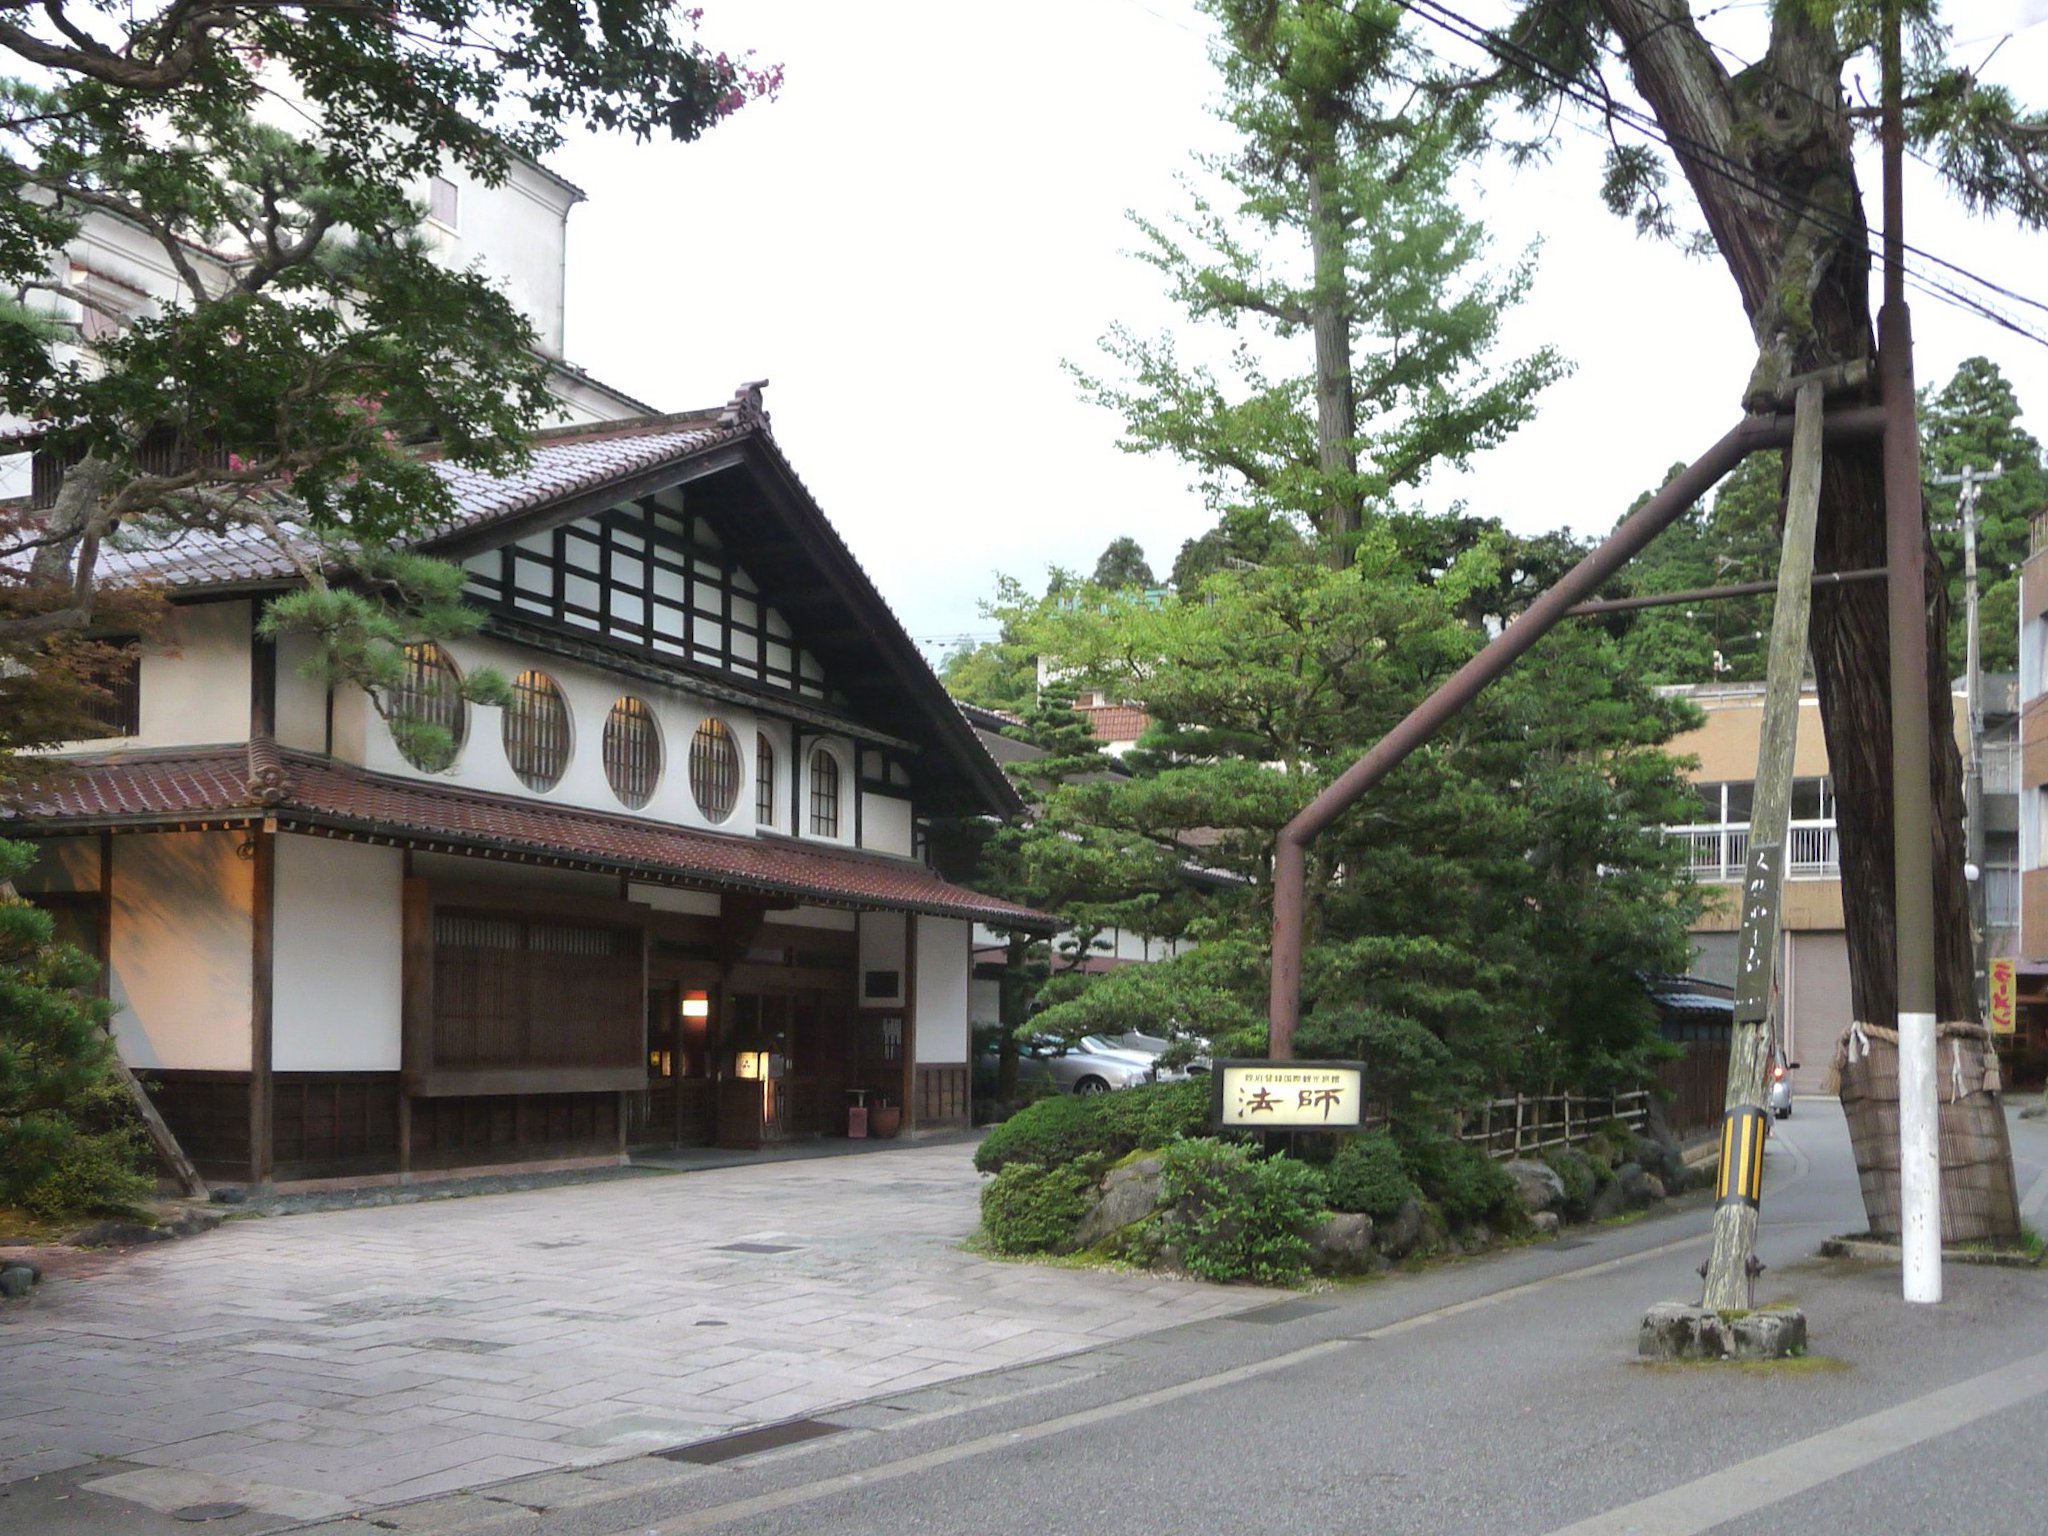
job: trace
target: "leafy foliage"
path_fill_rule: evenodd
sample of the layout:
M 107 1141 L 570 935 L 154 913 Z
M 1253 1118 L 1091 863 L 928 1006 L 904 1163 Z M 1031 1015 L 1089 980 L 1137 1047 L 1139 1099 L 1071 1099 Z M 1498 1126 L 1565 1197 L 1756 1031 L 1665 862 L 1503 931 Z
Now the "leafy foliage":
M 1035 1163 L 1048 1168 L 1111 1163 L 1137 1150 L 1160 1148 L 1206 1131 L 1209 1117 L 1209 1084 L 1191 1078 L 1177 1083 L 1147 1085 L 1109 1094 L 1089 1096 L 1056 1096 L 1029 1106 L 989 1132 L 975 1151 L 975 1168 L 984 1173 L 995 1173 L 1015 1163 Z
M 1455 1229 L 1502 1217 L 1513 1205 L 1514 1181 L 1500 1166 L 1483 1153 L 1431 1128 L 1412 1128 L 1403 1133 L 1400 1141 L 1401 1159 L 1425 1194 L 1437 1204 Z
M 1379 1221 L 1394 1216 L 1408 1200 L 1421 1198 L 1422 1191 L 1410 1176 L 1398 1145 L 1385 1131 L 1345 1138 L 1324 1171 L 1327 1200 L 1331 1210 L 1367 1214 Z
M 51 916 L 13 894 L 12 882 L 26 871 L 35 853 L 28 844 L 0 841 L 0 1204 L 21 1206 L 47 1217 L 125 1208 L 146 1195 L 150 1186 L 139 1174 L 134 1126 L 117 1112 L 125 1096 L 114 1079 L 114 1047 L 106 1028 L 112 1006 L 87 995 L 97 968 L 77 947 L 57 941 Z
M 1186 1269 L 1202 1278 L 1221 1283 L 1290 1284 L 1306 1271 L 1312 1233 L 1326 1215 L 1323 1182 L 1316 1169 L 1287 1157 L 1259 1158 L 1246 1146 L 1210 1140 L 1186 1140 L 1165 1149 L 1160 1186 L 1161 1202 L 1170 1206 L 1160 1236 L 1179 1249 Z
M 981 1234 L 995 1252 L 1015 1255 L 1063 1251 L 1073 1246 L 1074 1233 L 1085 1213 L 1095 1177 L 1086 1167 L 1070 1164 L 1050 1167 L 1032 1162 L 1010 1162 L 981 1191 Z

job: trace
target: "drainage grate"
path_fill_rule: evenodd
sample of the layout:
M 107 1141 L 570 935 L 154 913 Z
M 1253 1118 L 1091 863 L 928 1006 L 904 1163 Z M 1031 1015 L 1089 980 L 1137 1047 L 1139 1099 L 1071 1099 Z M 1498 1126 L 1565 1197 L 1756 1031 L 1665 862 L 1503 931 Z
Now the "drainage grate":
M 743 1241 L 718 1246 L 717 1251 L 735 1252 L 753 1254 L 776 1254 L 796 1251 L 796 1245 L 787 1245 Z
M 236 1517 L 248 1511 L 248 1505 L 236 1502 L 214 1502 L 189 1505 L 169 1511 L 174 1520 L 189 1523 L 203 1523 Z
M 416 1347 L 429 1350 L 475 1354 L 491 1354 L 511 1347 L 509 1342 L 443 1336 L 416 1340 Z
M 848 1426 L 812 1419 L 797 1419 L 756 1429 L 748 1430 L 655 1453 L 661 1459 L 705 1465 L 714 1465 L 841 1432 Z
M 1279 1302 L 1237 1315 L 1232 1321 L 1264 1325 L 1280 1324 L 1334 1310 L 1333 1304 L 1298 1299 Z

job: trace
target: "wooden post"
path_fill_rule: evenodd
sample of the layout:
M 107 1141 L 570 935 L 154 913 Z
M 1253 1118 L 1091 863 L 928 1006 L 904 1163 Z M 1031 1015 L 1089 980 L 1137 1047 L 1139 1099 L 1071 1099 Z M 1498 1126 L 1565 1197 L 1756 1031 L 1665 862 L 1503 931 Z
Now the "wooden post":
M 1733 1030 L 1724 1107 L 1723 1152 L 1704 1305 L 1719 1310 L 1748 1306 L 1748 1265 L 1753 1249 L 1761 1199 L 1760 1130 L 1776 1015 L 1774 982 L 1778 952 L 1778 923 L 1801 691 L 1806 663 L 1814 542 L 1821 478 L 1822 383 L 1809 379 L 1798 386 L 1778 589 L 1775 596 L 1743 898 Z
M 1515 1154 L 1519 1158 L 1523 1149 L 1523 1134 L 1525 1097 L 1519 1090 L 1516 1097 Z
M 907 1132 L 915 1128 L 916 1043 L 918 916 L 914 911 L 904 916 L 905 928 L 903 991 L 904 1008 L 902 1034 L 903 1129 Z
M 275 833 L 267 824 L 249 831 L 253 844 L 252 881 L 250 1149 L 250 1180 L 259 1185 L 269 1181 L 273 1172 L 274 1134 L 273 1018 L 275 930 Z

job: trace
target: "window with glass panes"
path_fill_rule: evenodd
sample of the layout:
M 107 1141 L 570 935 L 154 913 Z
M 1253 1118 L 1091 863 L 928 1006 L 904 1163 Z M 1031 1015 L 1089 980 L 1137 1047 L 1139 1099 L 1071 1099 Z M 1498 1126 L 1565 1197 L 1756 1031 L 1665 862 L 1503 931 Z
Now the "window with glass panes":
M 603 635 L 656 653 L 709 665 L 793 693 L 822 698 L 828 694 L 822 667 L 797 643 L 789 625 L 724 547 L 706 520 L 684 509 L 678 492 L 662 492 L 467 559 L 468 595 L 485 606 L 514 615 L 530 615 Z
M 836 758 L 822 748 L 813 753 L 810 769 L 810 832 L 815 836 L 836 838 L 840 831 L 840 770 Z
M 461 677 L 453 661 L 439 645 L 425 640 L 403 647 L 401 680 L 390 701 L 395 716 L 445 732 L 445 738 L 429 741 L 401 727 L 394 735 L 401 752 L 413 766 L 434 773 L 450 767 L 466 742 L 468 705 L 461 692 Z
M 692 792 L 700 811 L 712 822 L 722 822 L 730 815 L 737 801 L 740 777 L 739 754 L 731 733 L 722 720 L 706 719 L 695 732 L 690 748 L 689 773 Z
M 570 729 L 567 705 L 555 681 L 543 672 L 529 670 L 518 675 L 511 685 L 512 701 L 504 708 L 503 737 L 508 762 L 522 782 L 530 789 L 542 791 L 553 788 L 566 770 L 570 749 Z
M 773 746 L 765 735 L 757 733 L 757 753 L 755 779 L 756 797 L 756 821 L 759 826 L 772 827 L 775 823 L 775 755 Z
M 634 696 L 623 696 L 616 701 L 608 717 L 603 738 L 603 758 L 608 781 L 621 802 L 634 810 L 644 807 L 652 797 L 661 774 L 661 749 L 658 727 L 649 705 Z

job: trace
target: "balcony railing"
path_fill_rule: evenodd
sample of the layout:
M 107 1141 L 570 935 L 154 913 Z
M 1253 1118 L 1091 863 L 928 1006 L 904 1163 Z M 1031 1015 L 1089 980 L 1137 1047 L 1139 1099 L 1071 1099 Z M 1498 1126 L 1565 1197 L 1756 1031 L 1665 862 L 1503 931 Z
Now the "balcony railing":
M 1740 881 L 1744 876 L 1749 840 L 1748 825 L 1703 825 L 1666 828 L 1666 835 L 1685 843 L 1689 851 L 1689 865 L 1696 879 L 1709 882 Z M 1793 822 L 1788 826 L 1786 876 L 1797 880 L 1839 877 L 1840 867 L 1835 823 L 1831 820 Z
M 1986 794 L 2014 794 L 2019 792 L 2020 753 L 2017 745 L 2000 743 L 1983 747 L 1983 789 Z

